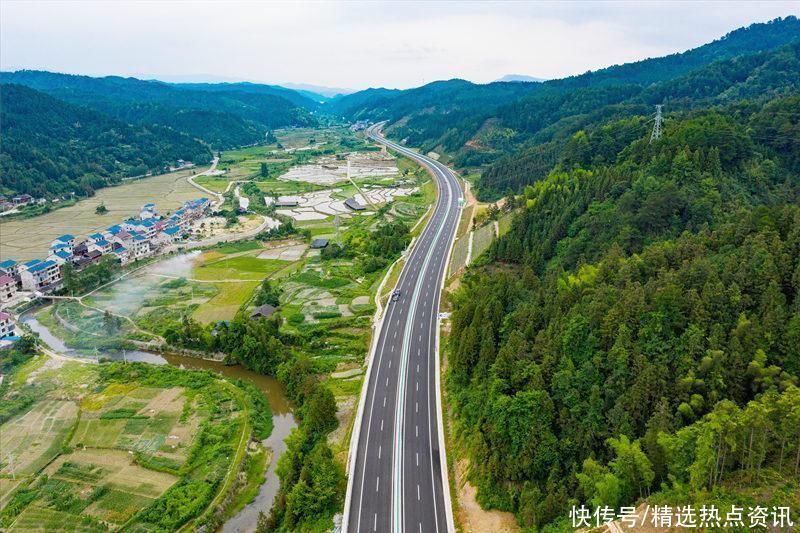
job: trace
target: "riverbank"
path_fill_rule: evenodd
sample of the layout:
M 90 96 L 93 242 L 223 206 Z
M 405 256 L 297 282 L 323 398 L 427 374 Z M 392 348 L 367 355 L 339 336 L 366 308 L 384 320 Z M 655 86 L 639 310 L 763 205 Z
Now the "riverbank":
M 51 358 L 63 362 L 98 362 L 102 360 L 141 362 L 157 365 L 168 365 L 186 370 L 209 370 L 232 380 L 244 380 L 255 386 L 267 399 L 271 411 L 272 430 L 269 436 L 258 442 L 256 446 L 250 445 L 240 460 L 240 466 L 246 465 L 246 460 L 263 450 L 269 454 L 269 460 L 262 463 L 259 471 L 254 474 L 256 478 L 264 478 L 256 490 L 250 492 L 251 501 L 243 500 L 238 501 L 240 509 L 225 521 L 222 531 L 247 533 L 254 532 L 260 512 L 268 513 L 279 487 L 279 481 L 276 469 L 278 460 L 285 450 L 284 440 L 297 425 L 289 402 L 286 397 L 282 386 L 273 378 L 255 373 L 238 366 L 227 366 L 218 361 L 180 355 L 133 350 L 98 350 L 91 356 L 71 348 L 48 328 L 39 322 L 34 316 L 29 314 L 22 317 L 23 324 L 37 334 L 46 345 L 43 351 Z

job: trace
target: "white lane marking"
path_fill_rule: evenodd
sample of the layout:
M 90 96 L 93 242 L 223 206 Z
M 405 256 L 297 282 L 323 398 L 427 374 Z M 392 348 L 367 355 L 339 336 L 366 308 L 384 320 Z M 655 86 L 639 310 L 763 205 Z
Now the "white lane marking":
M 388 367 L 390 370 L 392 363 L 392 362 L 393 361 L 389 360 Z
M 417 491 L 418 501 L 422 500 L 421 499 L 420 486 L 421 485 L 417 484 Z
M 383 407 L 386 407 L 387 399 L 384 395 L 383 403 Z
M 418 425 L 415 425 L 415 437 L 418 437 Z
M 386 386 L 388 387 L 389 382 L 389 378 L 387 375 L 386 382 Z
M 374 524 L 373 531 L 377 531 L 377 513 L 375 513 L 374 516 Z
M 437 182 L 440 182 L 441 194 L 440 201 L 437 205 L 437 211 L 435 211 L 434 220 L 446 220 L 451 209 L 457 209 L 453 187 L 448 175 L 452 178 L 452 173 L 442 165 L 401 146 L 379 139 L 385 144 L 409 157 L 416 159 L 425 165 L 432 173 Z M 395 527 L 402 527 L 406 516 L 398 516 L 402 508 L 402 490 L 400 494 L 400 505 L 396 505 L 397 501 L 397 496 L 393 486 L 393 503 L 392 510 Z M 435 245 L 443 231 L 440 225 L 438 230 L 429 232 L 427 226 L 420 241 L 425 242 L 429 236 Z M 414 255 L 425 255 L 424 267 L 434 251 L 441 253 L 441 248 L 435 247 L 427 252 L 423 253 L 424 247 L 420 246 L 414 250 L 419 253 Z M 447 223 L 448 233 L 453 231 L 457 218 Z M 434 514 L 436 514 L 436 497 L 434 493 Z M 430 413 L 431 407 L 429 401 L 428 408 L 430 425 Z M 435 529 L 438 533 L 438 520 L 435 524 Z M 398 448 L 402 449 L 402 440 L 400 440 Z M 422 525 L 419 521 L 419 530 L 422 531 Z M 438 210 L 439 206 L 444 206 L 444 210 Z M 402 401 L 398 407 L 402 412 Z M 426 355 L 430 361 L 430 351 Z M 434 474 L 432 464 L 431 474 Z
M 419 454 L 420 453 L 416 452 L 416 466 L 419 466 Z
M 381 431 L 383 431 L 384 427 L 384 421 L 382 418 L 381 423 Z
M 380 478 L 378 475 L 376 478 L 376 492 L 380 491 L 379 490 L 379 486 Z
M 393 338 L 396 338 L 397 336 L 397 330 L 395 330 L 394 333 Z
M 419 385 L 417 381 L 416 383 L 416 391 L 420 390 L 419 389 Z
M 419 363 L 417 363 L 417 367 L 416 368 L 417 372 L 419 372 Z
M 393 354 L 394 350 L 394 345 L 392 345 L 390 349 L 390 353 L 391 351 Z
M 418 402 L 415 402 L 415 412 L 418 413 Z
M 382 446 L 379 445 L 378 455 L 378 459 L 380 459 L 382 454 Z

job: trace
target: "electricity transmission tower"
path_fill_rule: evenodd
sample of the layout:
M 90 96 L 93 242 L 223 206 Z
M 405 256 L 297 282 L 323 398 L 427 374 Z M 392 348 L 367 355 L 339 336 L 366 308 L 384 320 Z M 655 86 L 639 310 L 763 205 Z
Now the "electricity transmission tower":
M 651 134 L 649 144 L 661 137 L 662 130 L 661 130 L 663 118 L 662 115 L 662 105 L 656 105 L 656 113 L 654 125 Z

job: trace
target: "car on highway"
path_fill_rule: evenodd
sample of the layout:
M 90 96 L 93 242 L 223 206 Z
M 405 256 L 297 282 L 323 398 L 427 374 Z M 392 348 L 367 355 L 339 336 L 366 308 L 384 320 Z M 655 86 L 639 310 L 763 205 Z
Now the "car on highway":
M 399 300 L 401 295 L 401 291 L 398 289 L 396 289 L 392 292 L 391 297 L 391 301 L 394 302 L 398 301 Z

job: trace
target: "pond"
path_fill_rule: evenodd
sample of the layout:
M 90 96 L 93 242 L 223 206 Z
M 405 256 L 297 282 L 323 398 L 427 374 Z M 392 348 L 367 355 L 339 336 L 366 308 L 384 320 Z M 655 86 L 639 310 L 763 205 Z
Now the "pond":
M 70 348 L 30 313 L 22 316 L 21 321 L 40 336 L 41 340 L 54 351 L 70 356 L 81 357 L 101 357 L 116 360 L 137 361 L 155 364 L 168 364 L 189 370 L 212 370 L 233 379 L 248 380 L 263 392 L 268 399 L 273 416 L 273 432 L 262 444 L 273 452 L 265 479 L 255 499 L 224 524 L 222 531 L 234 533 L 248 533 L 255 530 L 258 518 L 260 512 L 268 513 L 279 487 L 279 481 L 276 470 L 278 459 L 286 449 L 285 440 L 297 424 L 281 384 L 274 378 L 255 373 L 238 366 L 228 366 L 219 362 L 190 357 L 156 353 L 134 350 L 96 350 L 91 356 Z

